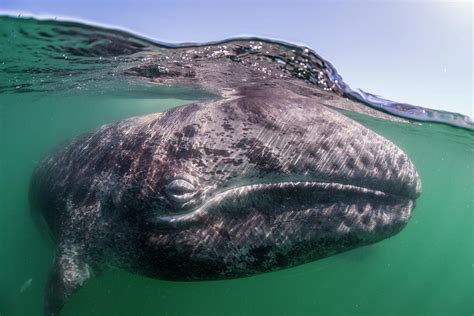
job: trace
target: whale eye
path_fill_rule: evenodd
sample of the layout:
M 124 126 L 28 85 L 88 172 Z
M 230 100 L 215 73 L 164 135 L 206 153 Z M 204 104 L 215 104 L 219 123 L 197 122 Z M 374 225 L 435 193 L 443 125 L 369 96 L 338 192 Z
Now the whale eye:
M 175 202 L 184 203 L 188 201 L 195 195 L 196 191 L 196 187 L 190 182 L 184 179 L 175 179 L 166 186 L 165 191 L 168 197 Z

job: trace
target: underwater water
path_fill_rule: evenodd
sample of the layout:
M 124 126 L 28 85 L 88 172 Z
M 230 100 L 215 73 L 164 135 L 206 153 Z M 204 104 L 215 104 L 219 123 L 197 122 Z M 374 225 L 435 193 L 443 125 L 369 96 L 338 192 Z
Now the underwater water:
M 114 269 L 90 280 L 66 305 L 61 315 L 472 315 L 474 311 L 474 229 L 474 133 L 469 119 L 453 116 L 433 115 L 445 118 L 447 124 L 413 121 L 409 123 L 385 120 L 345 110 L 339 111 L 390 140 L 406 152 L 416 166 L 423 183 L 423 190 L 408 226 L 398 234 L 384 241 L 293 268 L 241 279 L 198 282 L 176 282 L 156 280 Z M 125 70 L 147 58 L 146 44 L 131 37 L 126 43 L 100 35 L 106 31 L 88 25 L 87 31 L 96 35 L 93 39 L 78 35 L 77 26 L 63 22 L 40 23 L 36 21 L 0 17 L 0 260 L 0 315 L 42 315 L 43 296 L 54 253 L 54 246 L 46 232 L 37 227 L 31 215 L 28 199 L 29 181 L 34 168 L 46 153 L 67 139 L 105 124 L 136 115 L 163 111 L 180 105 L 211 98 L 213 94 L 189 87 L 158 86 L 143 78 L 122 75 Z

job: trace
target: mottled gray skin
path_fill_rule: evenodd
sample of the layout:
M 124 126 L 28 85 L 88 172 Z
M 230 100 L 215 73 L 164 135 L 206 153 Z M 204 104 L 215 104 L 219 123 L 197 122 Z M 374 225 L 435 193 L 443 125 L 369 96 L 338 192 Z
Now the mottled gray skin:
M 258 60 L 244 63 L 238 42 L 226 48 L 237 52 L 240 59 L 213 59 L 220 47 L 196 49 L 193 54 L 202 54 L 202 58 L 193 58 L 193 65 L 181 64 L 190 51 L 184 48 L 168 52 L 171 59 L 158 55 L 153 62 L 129 69 L 125 74 L 147 77 L 158 83 L 194 85 L 217 92 L 221 99 L 181 106 L 163 113 L 131 118 L 102 127 L 91 133 L 77 137 L 44 160 L 33 175 L 30 193 L 33 207 L 46 221 L 57 244 L 56 256 L 46 295 L 46 315 L 57 315 L 68 298 L 94 273 L 111 265 L 155 278 L 174 280 L 204 280 L 242 277 L 301 264 L 385 239 L 397 233 L 406 225 L 421 189 L 420 180 L 413 165 L 406 155 L 392 143 L 336 111 L 334 107 L 366 111 L 361 105 L 343 98 L 332 91 L 321 74 L 321 82 L 314 84 L 287 75 L 270 60 L 244 55 Z M 278 46 L 261 48 L 296 61 L 303 57 L 291 58 Z M 154 71 L 164 63 L 168 70 L 164 73 Z M 368 115 L 383 116 L 375 111 Z
M 420 190 L 420 181 L 413 165 L 404 153 L 392 143 L 337 112 L 320 105 L 312 99 L 275 87 L 257 87 L 247 86 L 223 100 L 182 106 L 163 113 L 131 118 L 102 127 L 92 133 L 78 137 L 41 163 L 33 179 L 31 193 L 35 208 L 41 210 L 57 242 L 57 254 L 47 294 L 47 314 L 56 314 L 68 298 L 91 275 L 91 270 L 113 265 L 133 272 L 158 278 L 174 280 L 192 280 L 234 278 L 294 266 L 387 238 L 400 231 L 406 224 Z

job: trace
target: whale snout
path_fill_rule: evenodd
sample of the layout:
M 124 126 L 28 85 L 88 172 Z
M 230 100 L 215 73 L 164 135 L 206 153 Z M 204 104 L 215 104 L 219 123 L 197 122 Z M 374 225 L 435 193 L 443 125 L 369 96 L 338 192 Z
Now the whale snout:
M 421 194 L 422 186 L 420 177 L 413 162 L 409 158 L 406 153 L 396 146 L 390 143 L 384 152 L 380 154 L 380 157 L 375 158 L 380 161 L 379 165 L 376 169 L 376 176 L 375 181 L 379 182 L 380 191 L 407 199 L 416 200 Z M 393 153 L 387 155 L 387 152 Z
M 414 165 L 411 160 L 407 158 L 406 166 L 402 166 L 402 170 L 406 170 L 407 176 L 406 187 L 407 185 L 407 197 L 411 198 L 411 199 L 415 200 L 419 197 L 420 197 L 422 190 L 422 184 L 421 179 Z
M 395 145 L 390 144 L 389 150 L 393 150 L 395 158 L 385 162 L 387 169 L 381 172 L 382 176 L 388 180 L 386 187 L 387 192 L 396 195 L 414 200 L 415 200 L 421 195 L 422 187 L 421 179 L 414 164 L 407 155 L 407 154 Z M 390 180 L 392 175 L 395 180 L 392 184 Z

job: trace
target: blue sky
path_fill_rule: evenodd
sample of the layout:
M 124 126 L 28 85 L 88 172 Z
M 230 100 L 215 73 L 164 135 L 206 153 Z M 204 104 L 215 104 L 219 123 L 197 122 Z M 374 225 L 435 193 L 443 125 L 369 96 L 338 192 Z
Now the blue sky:
M 360 88 L 391 100 L 462 113 L 474 117 L 472 85 L 473 42 L 472 33 L 473 6 L 471 1 L 430 1 L 426 0 L 382 1 L 318 1 L 220 0 L 193 1 L 189 0 L 145 1 L 117 1 L 0 0 L 0 12 L 13 12 L 26 14 L 39 14 L 58 18 L 69 17 L 128 29 L 143 35 L 166 42 L 199 42 L 217 40 L 243 34 L 248 34 L 280 39 L 309 46 L 335 65 L 338 71 L 352 88 Z

